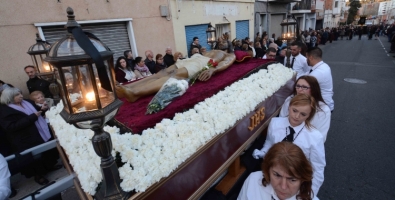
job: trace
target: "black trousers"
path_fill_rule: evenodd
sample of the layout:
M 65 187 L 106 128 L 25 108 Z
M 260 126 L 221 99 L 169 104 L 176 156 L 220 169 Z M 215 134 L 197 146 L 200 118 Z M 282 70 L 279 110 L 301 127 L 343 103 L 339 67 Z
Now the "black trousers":
M 246 150 L 244 154 L 240 157 L 241 163 L 245 166 L 247 171 L 249 171 L 249 173 L 262 170 L 262 167 L 261 167 L 263 159 L 262 158 L 258 159 L 255 159 L 252 155 L 252 154 L 255 149 L 259 149 L 259 150 L 263 148 L 263 145 L 266 139 L 266 136 L 263 136 L 261 135 L 253 142 L 250 148 Z

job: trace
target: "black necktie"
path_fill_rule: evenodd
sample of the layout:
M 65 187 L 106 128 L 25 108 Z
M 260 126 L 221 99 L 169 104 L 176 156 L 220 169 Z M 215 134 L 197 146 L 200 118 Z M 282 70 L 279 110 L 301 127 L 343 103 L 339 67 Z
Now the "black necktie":
M 292 70 L 293 68 L 295 57 L 293 57 L 292 60 L 291 65 Z
M 310 73 L 314 70 L 311 69 L 309 73 Z
M 284 141 L 286 141 L 293 142 L 294 138 L 294 134 L 295 132 L 293 128 L 289 126 L 290 134 L 286 136 L 283 140 Z

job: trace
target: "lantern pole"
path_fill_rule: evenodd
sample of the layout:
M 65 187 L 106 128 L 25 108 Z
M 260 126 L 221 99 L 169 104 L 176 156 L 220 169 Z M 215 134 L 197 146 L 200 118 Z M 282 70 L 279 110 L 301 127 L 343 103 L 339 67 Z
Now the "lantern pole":
M 68 33 L 65 37 L 59 40 L 52 48 L 48 56 L 45 60 L 57 68 L 58 77 L 62 87 L 62 93 L 64 107 L 60 114 L 65 121 L 81 129 L 91 129 L 94 133 L 92 140 L 92 145 L 95 152 L 101 159 L 100 167 L 103 180 L 99 190 L 95 193 L 95 199 L 102 200 L 111 200 L 120 199 L 125 200 L 130 197 L 130 193 L 123 191 L 120 185 L 121 180 L 115 160 L 111 153 L 113 149 L 112 142 L 110 134 L 103 129 L 106 122 L 114 116 L 123 102 L 117 98 L 114 87 L 112 59 L 113 53 L 103 43 L 101 48 L 105 47 L 100 52 L 93 44 L 90 37 L 86 35 L 75 20 L 73 8 L 67 7 L 68 20 L 66 26 Z M 81 55 L 79 54 L 63 56 L 58 55 L 58 50 L 62 43 L 68 40 L 76 41 L 77 45 L 86 53 Z M 67 87 L 66 73 L 72 73 L 77 76 L 78 84 L 72 83 L 74 87 L 80 88 L 78 99 L 73 102 L 71 100 L 71 94 L 78 94 L 78 92 L 71 93 Z M 83 67 L 86 69 L 85 74 L 86 81 L 81 79 L 83 72 L 79 71 Z M 99 96 L 102 89 L 107 95 L 104 97 Z M 68 47 L 68 51 L 73 52 L 75 47 Z M 99 39 L 93 38 L 99 43 L 101 43 Z M 71 68 L 68 70 L 62 70 L 67 67 Z M 110 68 L 110 75 L 106 74 Z M 103 62 L 106 58 L 107 65 Z M 80 83 L 85 81 L 85 85 Z M 72 72 L 76 67 L 76 71 Z
M 103 130 L 104 124 L 98 123 L 97 125 L 90 129 L 94 131 L 94 135 L 92 138 L 92 144 L 95 151 L 98 156 L 101 157 L 101 162 L 100 166 L 103 179 L 102 185 L 98 191 L 95 196 L 98 199 L 128 199 L 129 195 L 128 193 L 124 192 L 120 186 L 120 182 L 119 172 L 115 162 L 114 158 L 111 153 L 112 149 L 112 142 L 111 137 L 109 133 Z M 71 34 L 75 28 L 80 27 L 80 26 L 75 20 L 74 12 L 72 8 L 68 7 L 67 9 L 68 17 L 68 21 L 66 25 L 69 33 Z M 88 38 L 83 36 L 82 39 L 86 38 L 88 41 L 83 42 L 90 42 Z M 87 53 L 87 49 L 81 46 Z M 92 123 L 96 122 L 92 119 Z M 79 38 L 74 38 L 78 41 Z

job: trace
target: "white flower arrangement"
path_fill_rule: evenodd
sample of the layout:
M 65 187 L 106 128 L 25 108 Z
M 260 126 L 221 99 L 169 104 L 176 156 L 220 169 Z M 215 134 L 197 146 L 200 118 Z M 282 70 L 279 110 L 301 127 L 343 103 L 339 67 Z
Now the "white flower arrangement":
M 113 145 L 113 157 L 116 151 L 120 153 L 122 160 L 125 164 L 118 169 L 122 180 L 121 185 L 124 191 L 132 191 L 143 192 L 154 183 L 158 182 L 161 178 L 169 176 L 176 168 L 197 151 L 198 148 L 204 145 L 215 136 L 222 133 L 248 114 L 261 102 L 273 94 L 293 76 L 293 71 L 279 63 L 268 66 L 268 70 L 263 69 L 246 78 L 239 80 L 213 96 L 197 104 L 191 109 L 183 113 L 176 113 L 172 120 L 164 119 L 153 128 L 145 129 L 141 135 L 128 133 L 120 135 L 118 128 L 105 126 L 104 130 L 110 133 Z M 91 142 L 93 134 L 91 130 L 78 129 L 64 121 L 59 114 L 64 106 L 60 103 L 56 107 L 47 112 L 47 116 L 58 137 L 60 144 L 68 154 L 70 162 L 78 176 L 83 190 L 91 195 L 95 195 L 95 189 L 102 179 L 100 169 L 100 157 L 94 152 Z

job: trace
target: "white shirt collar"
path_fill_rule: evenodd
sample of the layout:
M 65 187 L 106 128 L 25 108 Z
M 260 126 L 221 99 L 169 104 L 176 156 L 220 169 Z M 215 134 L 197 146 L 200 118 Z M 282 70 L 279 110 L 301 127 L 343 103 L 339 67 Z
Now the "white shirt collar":
M 287 122 L 287 127 L 290 126 L 294 129 L 295 133 L 297 133 L 305 126 L 305 122 L 303 122 L 299 125 L 294 127 L 289 123 L 289 119 Z
M 317 67 L 324 63 L 325 62 L 321 61 L 317 63 L 312 67 L 313 72 L 316 68 L 319 68 Z
M 301 55 L 300 53 L 296 56 L 291 55 L 291 58 L 295 57 L 295 59 Z
M 273 187 L 269 184 L 265 187 L 266 186 L 263 186 L 264 190 L 268 193 L 276 200 L 280 200 L 277 196 L 277 195 Z M 294 199 L 296 200 L 296 195 L 295 195 L 291 197 L 286 199 L 287 200 L 294 200 Z

